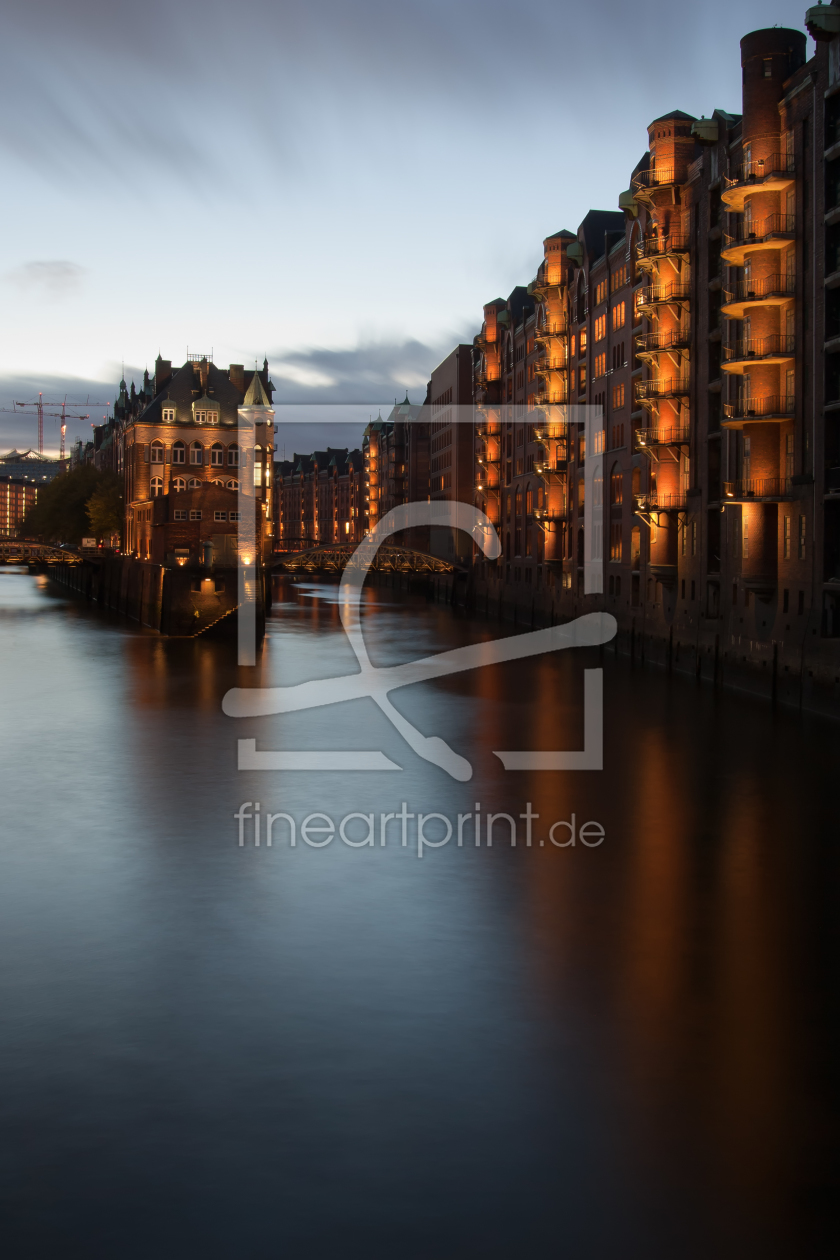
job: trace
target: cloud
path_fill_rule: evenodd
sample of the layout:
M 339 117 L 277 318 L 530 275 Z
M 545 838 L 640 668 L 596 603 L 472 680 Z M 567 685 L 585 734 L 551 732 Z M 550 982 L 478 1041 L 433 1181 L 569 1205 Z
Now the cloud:
M 63 296 L 79 289 L 86 269 L 68 260 L 40 260 L 27 262 L 5 274 L 5 280 L 21 290 L 30 291 L 35 288 L 56 296 Z
M 459 335 L 429 344 L 413 339 L 400 341 L 370 340 L 348 349 L 308 348 L 291 352 L 280 350 L 269 356 L 271 375 L 277 389 L 276 400 L 285 402 L 315 400 L 328 402 L 381 403 L 409 391 L 416 402 L 422 402 L 431 371 L 459 343 Z M 461 331 L 460 340 L 470 343 L 476 328 Z

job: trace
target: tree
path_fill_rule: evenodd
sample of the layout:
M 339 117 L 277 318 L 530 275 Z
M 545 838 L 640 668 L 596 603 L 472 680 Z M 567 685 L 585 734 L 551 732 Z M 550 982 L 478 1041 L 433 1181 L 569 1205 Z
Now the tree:
M 120 479 L 111 474 L 106 474 L 108 480 L 99 486 L 87 502 L 86 509 L 92 533 L 99 540 L 121 532 L 124 514 L 122 485 Z
M 85 465 L 60 475 L 39 491 L 37 504 L 26 514 L 23 524 L 23 531 L 26 536 L 77 544 L 91 532 L 91 521 L 87 508 L 92 498 L 100 494 L 113 504 L 122 500 L 122 480 L 115 473 L 98 471 L 91 465 Z M 118 524 L 112 529 L 113 514 L 109 516 L 105 532 L 116 532 L 121 526 L 122 512 L 120 507 Z

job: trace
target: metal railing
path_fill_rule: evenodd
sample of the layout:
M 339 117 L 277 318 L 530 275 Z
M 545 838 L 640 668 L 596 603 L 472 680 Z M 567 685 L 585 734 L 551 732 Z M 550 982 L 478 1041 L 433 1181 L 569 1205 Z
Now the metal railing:
M 727 361 L 735 361 L 747 359 L 758 359 L 770 357 L 793 356 L 795 349 L 795 338 L 793 334 L 787 335 L 783 334 L 757 339 L 753 338 L 737 340 L 724 347 L 724 356 Z
M 635 432 L 635 443 L 641 449 L 652 446 L 671 445 L 681 445 L 689 443 L 689 427 L 672 427 L 670 428 L 658 428 L 640 429 Z
M 793 175 L 795 171 L 795 155 L 791 153 L 780 153 L 776 152 L 764 158 L 759 158 L 744 162 L 737 168 L 733 177 L 725 177 L 725 187 L 731 187 L 738 184 L 762 182 L 774 176 L 785 175 Z
M 733 302 L 760 301 L 772 296 L 786 296 L 795 293 L 796 276 L 783 273 L 777 273 L 761 279 L 753 279 L 738 281 L 730 288 L 724 291 L 724 298 L 726 302 Z
M 544 374 L 548 372 L 565 371 L 568 369 L 568 359 L 552 359 L 539 361 L 535 366 L 535 370 L 537 374 Z
M 635 246 L 637 259 L 645 259 L 666 256 L 670 254 L 677 254 L 688 253 L 690 249 L 690 238 L 686 235 L 672 234 L 666 237 L 656 236 L 640 242 Z
M 636 382 L 636 398 L 640 400 L 664 397 L 670 397 L 688 394 L 690 390 L 690 378 L 675 378 Z
M 669 284 L 646 286 L 641 289 L 637 303 L 640 308 L 656 304 L 686 301 L 690 299 L 690 284 L 682 282 L 674 282 Z
M 565 336 L 568 331 L 568 324 L 565 319 L 560 321 L 551 321 L 542 326 L 535 329 L 534 336 L 537 341 L 549 338 Z
M 528 287 L 530 291 L 541 290 L 553 287 L 560 287 L 563 283 L 562 276 L 558 274 L 554 279 L 549 280 L 545 275 L 541 276 L 539 275 L 530 283 Z
M 672 493 L 660 493 L 654 492 L 633 495 L 636 509 L 641 511 L 650 510 L 666 511 L 685 509 L 686 497 L 684 492 Z
M 766 499 L 788 498 L 792 497 L 791 478 L 777 476 L 757 479 L 742 479 L 724 482 L 724 497 L 732 499 Z
M 635 194 L 643 193 L 657 187 L 671 185 L 676 182 L 674 167 L 657 166 L 637 173 L 631 181 L 631 187 Z
M 637 335 L 635 339 L 637 349 L 642 352 L 666 351 L 690 346 L 690 330 L 678 328 L 662 332 L 651 332 Z
M 724 248 L 730 248 L 741 245 L 757 243 L 773 237 L 789 237 L 795 235 L 795 216 L 786 214 L 773 214 L 756 223 L 745 223 L 740 226 L 739 232 L 735 235 L 724 234 Z
M 744 398 L 724 404 L 724 418 L 729 419 L 748 419 L 775 416 L 792 416 L 795 411 L 795 397 L 788 395 L 772 395 L 758 398 Z

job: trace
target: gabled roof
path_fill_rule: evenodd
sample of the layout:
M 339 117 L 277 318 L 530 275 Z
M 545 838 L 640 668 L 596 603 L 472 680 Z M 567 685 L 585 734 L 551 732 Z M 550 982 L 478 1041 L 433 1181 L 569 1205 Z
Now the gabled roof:
M 259 373 L 255 371 L 252 376 L 252 378 L 245 395 L 243 406 L 248 407 L 260 406 L 265 407 L 271 406 L 268 396 L 263 386 Z
M 648 126 L 652 126 L 659 122 L 672 121 L 685 121 L 692 122 L 697 121 L 695 117 L 679 110 L 676 110 L 665 114 L 653 120 Z

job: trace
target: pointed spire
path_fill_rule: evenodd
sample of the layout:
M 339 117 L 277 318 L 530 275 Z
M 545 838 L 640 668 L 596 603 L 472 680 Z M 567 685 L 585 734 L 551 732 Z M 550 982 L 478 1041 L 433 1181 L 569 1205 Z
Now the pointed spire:
M 259 373 L 256 370 L 253 375 L 243 402 L 243 407 L 251 407 L 255 406 L 270 407 L 271 405 L 261 380 Z

